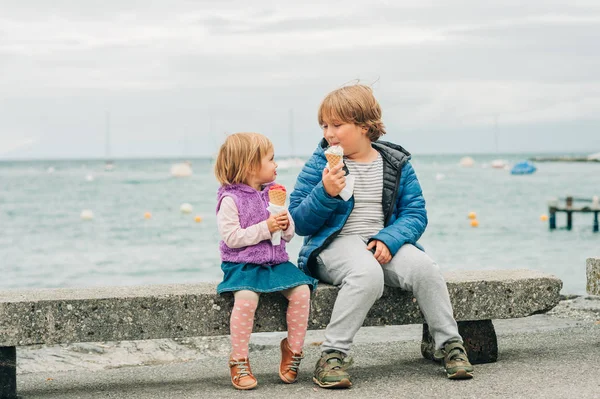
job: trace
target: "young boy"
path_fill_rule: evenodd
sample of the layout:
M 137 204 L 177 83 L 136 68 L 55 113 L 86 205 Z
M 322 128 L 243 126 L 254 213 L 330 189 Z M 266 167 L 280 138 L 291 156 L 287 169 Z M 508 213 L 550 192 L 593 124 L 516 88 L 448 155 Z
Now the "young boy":
M 473 377 L 473 367 L 469 362 L 455 321 L 445 281 L 437 265 L 417 243 L 427 224 L 425 204 L 420 185 L 409 161 L 411 155 L 400 146 L 377 140 L 386 132 L 381 119 L 381 109 L 370 88 L 359 84 L 340 88 L 328 94 L 320 105 L 318 119 L 324 137 L 298 177 L 294 190 L 291 195 L 289 210 L 295 223 L 296 233 L 306 237 L 300 252 L 298 264 L 304 271 L 324 282 L 340 287 L 321 349 L 322 355 L 316 366 L 313 381 L 323 388 L 342 388 L 352 386 L 345 359 L 356 334 L 373 304 L 383 293 L 384 284 L 413 292 L 427 322 L 438 349 L 443 350 L 445 368 L 449 379 L 464 379 Z M 326 164 L 325 149 L 336 145 L 343 149 L 344 161 L 334 166 Z M 347 174 L 353 178 L 351 197 L 339 195 L 346 186 Z

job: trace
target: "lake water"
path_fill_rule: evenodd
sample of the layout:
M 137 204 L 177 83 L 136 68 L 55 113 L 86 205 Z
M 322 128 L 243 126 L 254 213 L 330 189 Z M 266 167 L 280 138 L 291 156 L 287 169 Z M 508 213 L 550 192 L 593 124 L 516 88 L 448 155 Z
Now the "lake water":
M 62 161 L 0 162 L 0 288 L 77 287 L 105 285 L 126 285 L 216 281 L 221 278 L 215 212 L 217 183 L 209 159 L 192 159 L 194 174 L 188 178 L 173 178 L 169 171 L 175 160 L 156 159 L 152 160 L 118 160 L 113 171 L 105 171 L 103 162 L 98 160 Z M 413 164 L 423 188 L 430 222 L 421 242 L 443 270 L 528 268 L 553 273 L 564 281 L 563 293 L 585 294 L 585 261 L 587 257 L 600 255 L 600 233 L 592 234 L 592 214 L 575 215 L 573 231 L 561 229 L 551 232 L 539 216 L 547 213 L 547 200 L 553 197 L 600 195 L 600 164 L 539 163 L 535 175 L 513 176 L 508 171 L 483 166 L 500 157 L 513 163 L 527 157 L 520 155 L 474 156 L 477 163 L 472 169 L 458 166 L 460 157 L 451 155 L 418 155 L 413 157 Z M 292 190 L 299 168 L 279 168 L 278 182 Z M 302 239 L 296 236 L 288 247 L 292 260 L 296 258 Z M 82 221 L 80 215 L 83 209 L 93 210 L 94 220 Z M 477 229 L 470 226 L 469 212 L 476 212 L 480 224 Z M 181 214 L 181 203 L 189 203 L 195 208 L 191 214 Z M 558 227 L 566 225 L 565 216 L 559 216 Z

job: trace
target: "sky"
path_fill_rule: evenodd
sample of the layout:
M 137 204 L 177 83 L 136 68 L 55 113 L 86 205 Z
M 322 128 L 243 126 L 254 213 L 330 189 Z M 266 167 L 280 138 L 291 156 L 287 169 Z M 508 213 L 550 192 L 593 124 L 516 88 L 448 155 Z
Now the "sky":
M 312 153 L 321 135 L 316 116 L 319 103 L 329 91 L 354 81 L 371 85 L 382 107 L 388 134 L 383 138 L 400 144 L 413 153 L 447 153 L 466 154 L 503 152 L 554 153 L 600 152 L 600 1 L 557 0 L 339 1 L 255 1 L 28 0 L 0 2 L 0 159 L 172 157 L 212 156 L 228 132 L 258 131 L 272 139 L 277 155 L 303 155 Z M 107 152 L 106 130 L 111 135 Z

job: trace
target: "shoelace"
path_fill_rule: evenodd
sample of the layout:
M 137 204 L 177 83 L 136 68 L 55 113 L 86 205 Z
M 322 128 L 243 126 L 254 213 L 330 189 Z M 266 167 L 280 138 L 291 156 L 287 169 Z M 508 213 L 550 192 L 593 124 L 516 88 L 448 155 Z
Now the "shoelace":
M 297 372 L 299 368 L 301 361 L 304 357 L 303 355 L 298 355 L 300 356 L 293 355 L 292 358 L 291 365 L 290 363 L 289 369 L 295 372 Z
M 238 366 L 237 373 L 238 377 L 240 377 L 250 375 L 249 371 L 248 370 L 248 363 L 246 362 L 232 362 L 232 364 Z

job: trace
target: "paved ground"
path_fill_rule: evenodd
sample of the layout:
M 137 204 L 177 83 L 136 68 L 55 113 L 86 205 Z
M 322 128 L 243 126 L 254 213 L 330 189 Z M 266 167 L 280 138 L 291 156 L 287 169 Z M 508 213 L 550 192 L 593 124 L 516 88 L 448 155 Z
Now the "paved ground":
M 600 300 L 586 302 L 582 300 L 561 302 L 561 309 L 549 315 L 538 315 L 523 319 L 495 321 L 499 344 L 499 362 L 477 366 L 474 380 L 462 381 L 447 380 L 440 366 L 420 357 L 420 326 L 406 326 L 363 328 L 358 336 L 353 355 L 356 364 L 350 369 L 355 385 L 350 390 L 334 391 L 320 389 L 311 382 L 311 373 L 319 353 L 317 345 L 308 345 L 306 358 L 303 362 L 299 382 L 290 386 L 281 383 L 277 375 L 278 345 L 281 334 L 256 334 L 251 355 L 253 369 L 259 381 L 258 389 L 241 393 L 230 386 L 225 356 L 207 356 L 201 359 L 150 366 L 124 367 L 100 370 L 82 369 L 78 371 L 46 371 L 18 374 L 18 387 L 20 396 L 25 399 L 42 398 L 72 399 L 77 398 L 133 398 L 137 399 L 160 398 L 243 398 L 282 397 L 327 398 L 344 397 L 379 398 L 425 398 L 440 397 L 463 398 L 600 398 Z M 318 342 L 323 333 L 316 331 L 309 334 L 307 343 Z

